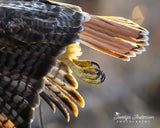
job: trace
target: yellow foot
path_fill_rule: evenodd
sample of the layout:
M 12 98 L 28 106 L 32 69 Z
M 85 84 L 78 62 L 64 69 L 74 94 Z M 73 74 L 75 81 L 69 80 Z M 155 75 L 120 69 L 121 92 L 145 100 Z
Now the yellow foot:
M 87 60 L 78 60 L 72 59 L 74 60 L 71 60 L 68 62 L 67 63 L 74 73 L 81 79 L 86 82 L 94 84 L 98 84 L 102 83 L 105 79 L 105 74 L 104 74 L 102 70 L 101 72 L 99 65 L 95 62 Z

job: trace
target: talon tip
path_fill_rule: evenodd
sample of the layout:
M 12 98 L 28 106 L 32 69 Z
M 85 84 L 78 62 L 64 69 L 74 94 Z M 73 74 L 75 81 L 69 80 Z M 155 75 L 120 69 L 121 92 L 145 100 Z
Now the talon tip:
M 102 71 L 101 83 L 103 83 L 106 78 L 106 76 L 104 72 L 102 70 L 101 73 Z
M 91 62 L 94 66 L 95 64 L 100 70 L 100 68 L 99 64 L 93 61 Z
M 95 79 L 98 79 L 102 74 L 101 70 L 97 69 L 96 68 L 97 74 L 97 75 Z

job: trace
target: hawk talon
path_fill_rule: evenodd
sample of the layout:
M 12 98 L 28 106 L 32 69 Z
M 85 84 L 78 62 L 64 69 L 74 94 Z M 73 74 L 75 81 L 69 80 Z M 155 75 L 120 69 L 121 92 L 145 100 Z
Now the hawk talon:
M 93 61 L 91 61 L 91 64 L 96 65 L 98 68 L 99 70 L 100 68 L 99 64 Z
M 102 75 L 102 71 L 98 69 L 94 69 L 97 71 L 97 75 L 95 79 L 97 79 Z
M 72 59 L 74 60 L 69 60 L 68 62 L 66 61 L 68 66 L 69 66 L 76 75 L 81 79 L 86 82 L 94 84 L 99 84 L 103 82 L 105 78 L 105 77 L 104 73 L 100 70 L 100 66 L 95 62 L 86 60 L 78 60 Z M 95 64 L 96 66 L 96 67 L 94 66 Z
M 105 73 L 102 71 L 101 70 L 102 75 L 101 79 L 101 83 L 103 83 L 106 77 Z
M 104 72 L 100 70 L 95 69 L 98 71 L 96 79 L 100 78 L 101 82 L 100 80 L 100 83 L 103 83 L 106 77 Z

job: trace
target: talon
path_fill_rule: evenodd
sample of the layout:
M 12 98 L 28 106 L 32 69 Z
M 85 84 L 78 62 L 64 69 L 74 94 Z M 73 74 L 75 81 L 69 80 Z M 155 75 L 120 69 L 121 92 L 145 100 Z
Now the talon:
M 69 59 L 65 59 L 65 61 L 63 61 L 66 65 L 70 67 L 73 72 L 81 79 L 86 82 L 94 84 L 99 84 L 103 82 L 105 78 L 105 77 L 104 73 L 100 70 L 100 67 L 96 62 L 88 60 L 83 60 Z
M 101 79 L 101 83 L 104 82 L 104 81 L 106 77 L 105 73 L 102 71 L 101 70 L 102 75 Z
M 91 64 L 96 65 L 98 68 L 99 70 L 100 68 L 99 64 L 93 61 L 91 61 Z
M 94 69 L 97 71 L 97 75 L 95 79 L 97 79 L 102 75 L 102 71 L 98 69 Z
M 100 67 L 96 62 L 92 61 L 87 61 L 79 60 L 81 61 L 77 60 L 74 60 L 69 62 L 73 65 L 71 65 L 72 71 L 74 71 L 79 78 L 86 82 L 94 84 L 98 84 L 102 83 L 105 79 L 105 75 L 104 74 L 100 69 Z M 96 67 L 94 66 L 95 64 L 96 66 Z

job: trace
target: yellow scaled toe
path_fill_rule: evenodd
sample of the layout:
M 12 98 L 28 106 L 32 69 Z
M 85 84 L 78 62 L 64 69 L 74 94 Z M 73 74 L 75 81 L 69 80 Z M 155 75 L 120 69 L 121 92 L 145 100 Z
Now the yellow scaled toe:
M 88 60 L 78 60 L 79 56 L 81 56 L 82 55 L 81 48 L 78 42 L 77 42 L 73 44 L 72 44 L 68 46 L 67 45 L 66 51 L 65 53 L 57 57 L 58 60 L 62 62 L 67 66 L 81 79 L 86 82 L 94 84 L 98 84 L 102 83 L 105 79 L 105 75 L 104 74 L 100 69 L 99 65 L 95 62 Z
M 99 69 L 100 67 L 96 62 L 88 60 L 80 60 L 72 59 L 73 62 L 77 65 L 81 67 L 85 67 L 94 66 L 94 65 L 98 67 Z
M 103 82 L 105 78 L 105 77 L 104 73 L 100 70 L 99 65 L 95 62 L 94 62 L 87 60 L 78 60 L 72 59 L 74 60 L 71 60 L 67 62 L 70 67 L 75 74 L 81 79 L 86 82 L 94 84 L 99 84 Z

